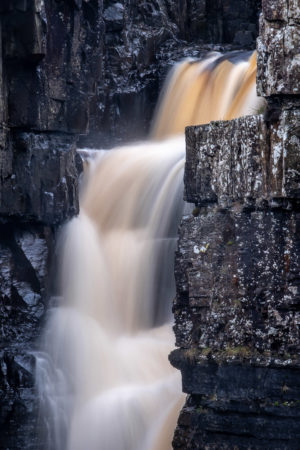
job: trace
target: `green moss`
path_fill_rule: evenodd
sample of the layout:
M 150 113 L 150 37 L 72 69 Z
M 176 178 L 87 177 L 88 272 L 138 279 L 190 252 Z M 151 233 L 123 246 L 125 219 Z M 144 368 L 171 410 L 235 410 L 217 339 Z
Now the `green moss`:
M 227 246 L 231 246 L 235 244 L 235 241 L 231 240 L 230 239 L 227 243 Z
M 241 308 L 242 306 L 241 301 L 239 300 L 233 300 L 233 305 L 237 308 Z
M 192 212 L 193 216 L 196 217 L 200 214 L 200 208 L 199 207 L 195 207 Z
M 196 407 L 196 412 L 200 414 L 204 414 L 208 413 L 208 410 L 204 408 L 201 406 L 197 408 Z
M 225 356 L 237 356 L 245 358 L 249 357 L 254 354 L 253 353 L 249 347 L 243 346 L 239 346 L 235 347 L 226 347 L 226 348 L 223 352 Z
M 203 348 L 201 351 L 201 354 L 205 356 L 209 355 L 212 351 L 211 347 L 205 347 L 207 348 Z
M 254 114 L 255 114 L 259 115 L 264 113 L 266 109 L 266 104 L 264 104 L 258 108 L 255 112 Z
M 210 397 L 210 401 L 217 401 L 217 394 L 215 393 Z
M 191 348 L 186 350 L 185 350 L 184 354 L 187 359 L 191 362 L 194 362 L 197 358 L 198 353 L 199 355 L 199 350 L 196 348 Z

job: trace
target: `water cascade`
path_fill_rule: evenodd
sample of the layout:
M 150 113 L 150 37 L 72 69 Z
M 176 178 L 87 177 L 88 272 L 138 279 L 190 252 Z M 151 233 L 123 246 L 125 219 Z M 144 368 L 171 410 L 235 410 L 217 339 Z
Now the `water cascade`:
M 62 296 L 58 305 L 49 312 L 41 350 L 37 355 L 37 384 L 41 405 L 41 415 L 45 424 L 45 448 L 57 450 L 166 450 L 171 448 L 171 441 L 179 410 L 183 402 L 179 372 L 173 369 L 168 362 L 168 354 L 174 346 L 171 312 L 171 303 L 175 294 L 173 262 L 177 229 L 184 207 L 182 198 L 185 145 L 182 133 L 185 125 L 206 122 L 213 119 L 230 118 L 255 111 L 261 106 L 255 94 L 255 54 L 247 61 L 234 64 L 215 53 L 202 62 L 187 60 L 176 66 L 167 82 L 152 131 L 153 141 L 114 149 L 108 152 L 100 151 L 89 162 L 82 190 L 80 215 L 67 225 L 60 238 Z

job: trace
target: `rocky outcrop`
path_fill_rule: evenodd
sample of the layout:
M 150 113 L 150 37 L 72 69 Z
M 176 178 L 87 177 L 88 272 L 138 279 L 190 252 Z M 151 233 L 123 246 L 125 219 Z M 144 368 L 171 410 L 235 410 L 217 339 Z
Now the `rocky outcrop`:
M 65 2 L 30 0 L 1 2 L 0 112 L 1 116 L 0 137 L 0 304 L 1 311 L 0 390 L 1 409 L 0 422 L 1 448 L 40 448 L 35 427 L 37 415 L 34 388 L 34 351 L 48 303 L 51 263 L 53 259 L 55 239 L 58 226 L 78 212 L 78 180 L 81 162 L 76 155 L 77 134 L 87 132 L 90 114 L 90 98 L 95 92 L 95 84 L 101 77 L 101 47 L 104 27 L 102 17 L 102 3 L 97 0 L 87 2 L 71 1 Z
M 258 90 L 269 102 L 264 116 L 251 116 L 227 122 L 215 122 L 203 126 L 186 128 L 187 156 L 185 175 L 185 199 L 196 205 L 193 214 L 182 221 L 175 267 L 177 294 L 174 304 L 176 343 L 178 347 L 170 356 L 171 363 L 182 372 L 184 393 L 190 394 L 180 415 L 173 443 L 175 449 L 295 449 L 299 447 L 300 397 L 300 326 L 300 176 L 300 113 L 297 86 L 299 64 L 296 47 L 287 49 L 289 32 L 296 36 L 299 28 L 293 3 L 264 1 L 260 35 L 258 42 Z

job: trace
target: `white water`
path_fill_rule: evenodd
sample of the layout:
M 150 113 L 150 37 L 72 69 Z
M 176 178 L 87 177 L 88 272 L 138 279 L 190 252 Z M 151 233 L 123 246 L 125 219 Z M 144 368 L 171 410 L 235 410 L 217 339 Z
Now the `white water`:
M 184 399 L 181 391 L 180 374 L 168 363 L 168 355 L 174 347 L 171 312 L 171 306 L 175 291 L 173 260 L 178 226 L 183 211 L 183 173 L 185 150 L 183 135 L 160 142 L 149 142 L 103 152 L 89 163 L 80 202 L 81 210 L 79 217 L 72 220 L 63 231 L 59 245 L 62 250 L 60 271 L 62 295 L 59 306 L 50 311 L 40 351 L 37 355 L 37 384 L 40 398 L 42 422 L 47 425 L 44 435 L 45 448 L 56 450 L 167 450 L 171 448 L 171 442 L 179 411 Z M 213 73 L 214 77 L 221 78 L 223 89 L 223 114 L 241 85 L 241 73 L 245 73 L 247 62 L 236 69 L 233 65 L 230 79 L 227 64 L 223 65 L 225 76 L 220 77 Z M 159 135 L 182 132 L 187 120 L 181 117 L 168 128 L 160 127 Z M 192 78 L 204 76 L 207 85 L 207 62 L 192 67 Z M 166 101 L 173 105 L 171 90 L 179 84 L 175 80 L 167 92 Z M 165 121 L 169 108 L 163 102 L 160 122 Z M 183 89 L 173 94 L 173 100 L 182 102 Z M 224 81 L 233 80 L 229 85 L 229 90 L 224 89 Z M 251 89 L 247 86 L 246 96 L 248 104 Z M 200 79 L 197 95 L 203 90 Z M 253 94 L 251 108 L 257 106 Z M 188 99 L 192 99 L 192 92 L 188 92 Z M 176 76 L 183 72 L 177 69 Z
M 174 296 L 173 261 L 177 228 L 182 212 L 182 187 L 184 156 L 184 139 L 178 138 L 162 143 L 145 143 L 108 152 L 91 164 L 89 178 L 81 197 L 81 214 L 66 227 L 61 239 L 64 248 L 62 258 L 63 297 L 61 306 L 51 311 L 44 338 L 43 349 L 37 359 L 37 374 L 42 406 L 48 425 L 47 447 L 58 450 L 123 450 L 169 449 L 182 399 L 180 376 L 169 364 L 168 355 L 175 345 L 171 324 L 171 303 Z

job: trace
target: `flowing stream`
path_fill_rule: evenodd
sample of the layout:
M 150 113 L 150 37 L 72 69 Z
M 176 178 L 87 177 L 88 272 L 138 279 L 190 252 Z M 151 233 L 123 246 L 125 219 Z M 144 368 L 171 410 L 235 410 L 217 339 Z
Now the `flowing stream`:
M 80 200 L 81 214 L 69 223 L 62 232 L 59 243 L 61 254 L 60 274 L 62 289 L 59 305 L 50 310 L 40 350 L 37 354 L 36 375 L 44 433 L 45 449 L 62 450 L 169 450 L 178 415 L 184 400 L 181 390 L 180 373 L 169 365 L 168 355 L 174 347 L 171 307 L 175 294 L 174 261 L 178 226 L 184 210 L 183 195 L 183 177 L 185 150 L 183 133 L 185 125 L 205 123 L 213 119 L 230 118 L 255 112 L 262 106 L 255 93 L 255 53 L 249 60 L 236 63 L 223 59 L 220 54 L 213 54 L 203 61 L 186 60 L 175 66 L 164 87 L 149 141 L 108 151 L 84 152 L 92 155 L 88 162 Z

